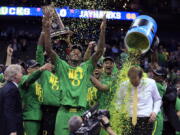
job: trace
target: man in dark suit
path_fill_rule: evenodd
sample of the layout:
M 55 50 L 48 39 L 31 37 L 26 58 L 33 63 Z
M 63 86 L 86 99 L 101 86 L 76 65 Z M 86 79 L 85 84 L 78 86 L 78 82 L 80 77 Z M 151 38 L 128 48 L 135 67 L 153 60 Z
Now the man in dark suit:
M 22 108 L 20 94 L 18 88 L 18 84 L 20 81 L 22 77 L 22 73 L 21 66 L 17 65 L 14 64 L 7 67 L 7 68 L 5 71 L 5 77 L 7 81 L 7 82 L 0 90 L 0 135 L 23 135 L 23 131 L 22 114 Z
M 176 131 L 180 132 L 180 121 L 176 112 L 175 103 L 176 105 L 177 94 L 177 90 L 176 88 L 172 86 L 168 86 L 165 94 L 163 98 L 163 107 L 165 115 L 166 116 L 168 121 L 166 121 L 164 122 L 164 126 L 163 135 L 174 135 L 177 133 L 175 133 Z

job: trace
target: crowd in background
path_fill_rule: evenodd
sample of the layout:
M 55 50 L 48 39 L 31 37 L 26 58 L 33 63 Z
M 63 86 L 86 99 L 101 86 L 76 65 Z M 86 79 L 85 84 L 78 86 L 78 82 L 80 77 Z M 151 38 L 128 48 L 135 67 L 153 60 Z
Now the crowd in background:
M 140 65 L 147 74 L 151 77 L 152 69 L 154 62 L 152 57 L 156 57 L 156 66 L 161 68 L 165 68 L 168 72 L 166 78 L 167 85 L 172 85 L 177 87 L 178 89 L 178 96 L 180 96 L 180 92 L 179 88 L 180 82 L 180 64 L 179 66 L 180 60 L 179 58 L 180 54 L 180 42 L 175 41 L 177 40 L 173 40 L 169 43 L 168 43 L 161 41 L 156 49 L 152 50 L 140 57 Z M 7 56 L 9 52 L 8 48 L 12 48 L 13 51 L 12 56 L 12 63 L 17 63 L 22 65 L 23 61 L 25 63 L 30 59 L 36 59 L 36 51 L 38 43 L 37 42 L 39 35 L 38 33 L 34 33 L 22 30 L 16 31 L 13 29 L 9 30 L 0 32 L 0 36 L 1 62 L 2 63 L 0 69 L 1 67 L 0 73 L 4 73 L 3 72 L 8 65 L 5 65 L 5 59 L 7 63 L 6 55 Z M 124 43 L 123 41 L 125 36 L 125 32 L 120 29 L 118 32 L 118 30 L 114 31 L 108 31 L 107 35 L 106 36 L 106 41 L 105 48 L 104 57 L 112 57 L 119 70 L 120 71 L 121 71 L 122 65 L 124 60 L 128 55 L 127 49 L 125 48 Z M 60 46 L 56 46 L 55 51 L 59 51 L 57 53 L 62 55 L 65 51 L 65 49 L 61 48 Z M 84 54 L 86 50 L 89 46 L 88 42 L 87 44 L 82 44 L 83 50 Z M 68 55 L 68 50 L 66 50 L 66 55 L 67 53 Z M 58 44 L 59 43 L 54 42 L 54 44 Z M 59 45 L 65 46 L 61 44 Z
M 38 135 L 42 134 L 55 135 L 69 135 L 69 129 L 72 133 L 71 127 L 75 131 L 82 126 L 82 113 L 86 112 L 96 103 L 100 104 L 98 109 L 104 109 L 110 111 L 111 116 L 110 121 L 105 116 L 107 123 L 101 118 L 101 125 L 102 129 L 100 135 L 106 135 L 106 131 L 111 135 L 116 135 L 113 130 L 118 133 L 120 129 L 128 130 L 128 119 L 122 122 L 118 121 L 121 116 L 116 119 L 116 115 L 123 113 L 125 109 L 118 111 L 111 106 L 119 91 L 122 98 L 123 92 L 116 88 L 122 83 L 121 80 L 125 83 L 124 78 L 116 79 L 123 74 L 123 62 L 130 58 L 129 53 L 124 44 L 125 35 L 129 28 L 131 21 L 125 20 L 107 20 L 108 26 L 105 25 L 106 21 L 102 22 L 101 26 L 104 24 L 105 29 L 99 28 L 100 19 L 63 18 L 62 22 L 74 32 L 70 39 L 65 39 L 69 36 L 61 34 L 60 40 L 54 40 L 52 47 L 59 57 L 54 57 L 52 49 L 50 49 L 50 36 L 48 23 L 50 16 L 43 14 L 47 22 L 43 22 L 40 17 L 30 16 L 1 16 L 0 29 L 0 125 L 0 134 L 7 135 L 1 132 L 4 130 L 9 135 Z M 180 135 L 180 57 L 179 23 L 180 5 L 180 1 L 176 0 L 148 0 L 144 1 L 140 0 L 100 0 L 88 1 L 78 0 L 78 2 L 50 0 L 18 0 L 0 0 L 1 6 L 10 6 L 39 7 L 48 3 L 55 2 L 57 7 L 63 7 L 69 5 L 64 8 L 105 10 L 116 11 L 131 11 L 138 12 L 139 15 L 146 14 L 150 16 L 156 20 L 158 24 L 158 34 L 160 41 L 156 47 L 154 41 L 150 50 L 146 53 L 141 55 L 138 60 L 139 63 L 131 68 L 126 75 L 129 82 L 128 87 L 122 87 L 124 91 L 131 88 L 129 86 L 137 87 L 136 83 L 138 82 L 138 89 L 142 89 L 147 90 L 135 93 L 136 89 L 132 89 L 134 93 L 130 96 L 138 98 L 132 102 L 140 105 L 135 112 L 133 107 L 133 113 L 138 116 L 131 115 L 130 118 L 136 117 L 136 128 L 130 126 L 136 133 L 131 133 L 131 135 L 151 135 L 153 127 L 153 135 Z M 16 74 L 16 76 L 8 76 L 8 66 L 11 70 L 11 64 L 19 64 L 18 67 L 23 69 L 23 75 Z M 93 57 L 100 50 L 105 50 L 101 58 L 100 57 L 92 60 L 90 55 L 86 60 L 85 55 L 88 51 L 88 47 Z M 149 99 L 147 103 L 148 91 L 149 89 L 153 89 L 157 86 L 156 95 L 153 91 L 150 96 L 153 100 L 153 105 L 142 107 L 144 105 L 150 103 Z M 152 107 L 158 107 L 159 112 L 152 116 L 153 110 L 150 115 L 145 111 Z M 163 102 L 160 106 L 155 105 L 155 95 Z M 101 41 L 106 34 L 104 48 L 99 46 L 98 41 Z M 144 80 L 153 78 L 154 83 L 144 83 Z M 16 96 L 11 91 L 14 90 L 13 85 L 9 83 L 12 82 L 16 85 Z M 70 61 L 72 56 L 77 57 L 84 57 L 74 61 Z M 136 114 L 144 110 L 142 119 Z M 95 70 L 92 72 L 90 68 L 91 59 Z M 24 117 L 17 120 L 17 116 L 21 116 L 22 113 Z M 21 124 L 14 123 L 12 122 L 20 120 Z M 78 86 L 79 80 L 84 87 Z M 123 103 L 117 105 L 123 109 Z M 13 123 L 17 128 L 10 131 L 13 127 Z M 125 107 L 128 107 L 128 102 L 125 102 Z M 113 108 L 117 114 L 112 114 Z M 74 114 L 81 117 L 72 117 Z M 18 134 L 19 130 L 25 133 Z M 18 90 L 21 96 L 17 96 Z M 150 84 L 148 89 L 146 84 Z M 8 95 L 9 90 L 12 95 Z M 17 97 L 16 101 L 12 97 Z M 11 120 L 3 116 L 8 116 Z M 149 120 L 153 122 L 149 125 Z M 15 112 L 19 115 L 14 116 Z M 82 48 L 77 45 L 78 42 Z M 133 124 L 132 120 L 129 125 Z M 75 48 L 73 52 L 73 44 Z M 87 88 L 87 92 L 83 90 Z M 145 95 L 140 95 L 145 92 Z M 1 107 L 3 103 L 3 110 Z M 83 61 L 84 63 L 78 64 Z M 15 107 L 10 106 L 15 105 Z
M 30 59 L 35 59 L 35 52 L 37 44 L 38 36 L 39 36 L 38 32 L 27 31 L 21 30 L 16 30 L 12 28 L 5 31 L 0 31 L 0 51 L 1 49 L 0 58 L 1 56 L 0 63 L 4 65 L 6 58 L 6 50 L 9 45 L 13 50 L 12 63 L 20 63 L 24 61 L 26 61 Z M 160 44 L 158 45 L 157 52 L 157 60 L 159 65 L 166 68 L 168 72 L 168 76 L 171 81 L 175 82 L 180 74 L 180 59 L 178 59 L 180 56 L 180 42 L 174 39 L 170 39 L 170 42 L 165 42 L 160 40 Z M 106 46 L 105 56 L 109 56 L 114 58 L 115 61 L 119 68 L 121 67 L 121 63 L 127 53 L 125 48 L 124 43 L 125 32 L 120 29 L 121 30 L 115 30 L 110 32 L 107 37 Z M 141 60 L 141 65 L 146 72 L 148 72 L 151 66 L 151 53 L 146 54 Z M 86 47 L 87 49 L 88 44 L 82 45 L 85 53 Z

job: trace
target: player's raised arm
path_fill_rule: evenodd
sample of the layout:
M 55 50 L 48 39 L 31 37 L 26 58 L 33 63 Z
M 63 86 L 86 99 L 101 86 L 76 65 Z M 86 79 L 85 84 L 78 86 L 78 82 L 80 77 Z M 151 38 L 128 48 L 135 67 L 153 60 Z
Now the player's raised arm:
M 97 50 L 92 57 L 92 61 L 94 66 L 96 66 L 97 63 L 99 59 L 103 54 L 105 43 L 105 38 L 106 24 L 106 13 L 103 17 L 103 18 L 100 28 L 100 34 L 98 43 L 97 48 Z

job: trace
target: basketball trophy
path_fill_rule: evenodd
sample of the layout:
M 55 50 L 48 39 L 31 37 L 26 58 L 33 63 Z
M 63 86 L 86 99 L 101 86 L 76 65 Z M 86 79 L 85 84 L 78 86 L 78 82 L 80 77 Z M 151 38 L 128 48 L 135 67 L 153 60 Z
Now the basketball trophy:
M 50 30 L 50 35 L 51 39 L 53 39 L 54 40 L 59 38 L 63 35 L 68 35 L 68 34 L 72 35 L 72 31 L 70 31 L 68 27 L 65 27 L 62 21 L 60 16 L 57 12 L 54 6 L 52 5 L 45 5 L 47 6 L 43 6 L 42 9 L 44 16 L 46 12 L 48 12 L 52 15 L 50 15 L 50 19 L 52 22 Z

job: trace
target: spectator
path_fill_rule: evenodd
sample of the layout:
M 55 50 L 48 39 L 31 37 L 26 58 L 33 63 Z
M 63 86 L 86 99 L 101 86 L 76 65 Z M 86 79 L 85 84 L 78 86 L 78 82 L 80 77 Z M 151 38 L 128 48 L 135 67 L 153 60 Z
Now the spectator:
M 19 57 L 20 59 L 21 48 L 19 43 L 17 42 L 17 38 L 13 38 L 12 43 L 10 46 L 13 50 L 13 57 L 12 57 L 14 62 L 16 62 L 14 63 L 18 62 Z
M 164 67 L 166 64 L 166 57 L 164 53 L 163 52 L 163 46 L 162 49 L 161 47 L 159 51 L 158 49 L 158 62 L 160 66 Z
M 21 101 L 20 94 L 18 88 L 18 84 L 20 81 L 22 77 L 22 75 L 21 66 L 17 65 L 10 65 L 5 71 L 7 82 L 4 87 L 0 90 L 0 100 L 1 98 L 0 105 L 0 122 L 1 124 L 0 129 L 0 133 L 4 135 L 23 135 L 23 131 L 22 114 Z

